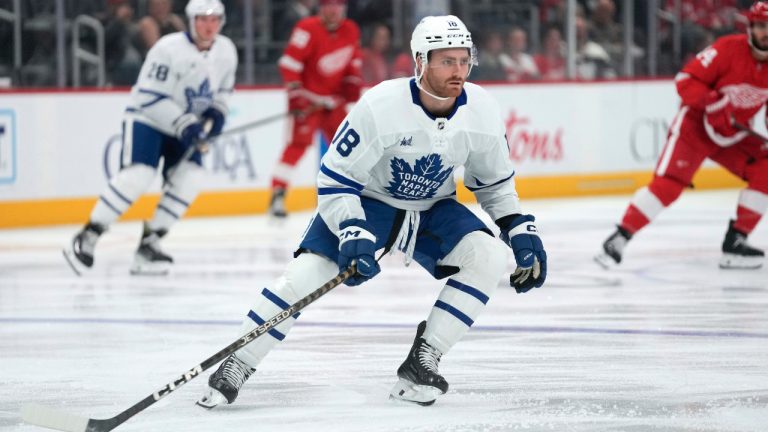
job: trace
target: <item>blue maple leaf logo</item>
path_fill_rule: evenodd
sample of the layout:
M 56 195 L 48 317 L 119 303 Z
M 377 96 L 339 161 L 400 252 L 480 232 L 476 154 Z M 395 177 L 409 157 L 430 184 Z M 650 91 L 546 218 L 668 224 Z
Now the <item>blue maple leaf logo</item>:
M 186 87 L 184 91 L 187 101 L 187 112 L 192 112 L 199 115 L 211 105 L 213 98 L 213 93 L 210 87 L 210 81 L 206 78 L 200 85 L 198 89 L 195 89 L 191 87 Z
M 437 154 L 431 154 L 417 159 L 413 167 L 406 160 L 395 157 L 390 162 L 392 178 L 387 188 L 388 192 L 395 198 L 406 200 L 416 200 L 432 198 L 453 172 L 453 167 L 444 169 L 442 158 Z

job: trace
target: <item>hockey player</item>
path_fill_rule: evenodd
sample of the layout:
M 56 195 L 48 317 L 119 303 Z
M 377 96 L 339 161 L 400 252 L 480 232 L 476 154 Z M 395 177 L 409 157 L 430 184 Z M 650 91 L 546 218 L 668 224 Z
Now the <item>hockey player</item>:
M 416 63 L 416 77 L 385 81 L 368 91 L 355 106 L 339 128 L 322 162 L 318 179 L 318 209 L 292 261 L 273 287 L 262 291 L 244 321 L 240 335 L 255 328 L 355 263 L 357 272 L 346 285 L 358 285 L 376 276 L 381 269 L 374 256 L 378 249 L 388 250 L 393 245 L 405 254 L 406 265 L 413 259 L 437 279 L 448 278 L 426 321 L 418 325 L 414 343 L 397 372 L 399 379 L 390 393 L 392 398 L 429 406 L 449 385 L 437 369 L 440 359 L 464 336 L 492 295 L 509 261 L 505 244 L 513 249 L 517 267 L 509 282 L 520 293 L 543 285 L 547 271 L 547 259 L 532 216 L 523 214 L 515 188 L 514 173 L 505 136 L 505 128 L 498 105 L 484 89 L 465 81 L 476 59 L 471 34 L 456 16 L 425 17 L 414 29 L 410 46 Z M 293 316 L 225 360 L 209 380 L 209 392 L 197 403 L 208 408 L 234 401 L 242 384 L 249 378 L 265 355 L 286 335 L 295 320 Z M 487 226 L 467 208 L 457 202 L 453 172 L 462 165 L 465 169 L 464 182 L 499 227 L 504 244 L 496 240 Z
M 722 246 L 721 268 L 760 268 L 765 252 L 749 245 L 745 239 L 754 229 L 768 208 L 768 149 L 761 140 L 740 129 L 738 125 L 748 125 L 768 99 L 768 3 L 760 1 L 753 4 L 748 13 L 749 27 L 746 35 L 732 35 L 721 37 L 691 60 L 676 77 L 677 90 L 682 100 L 681 107 L 670 128 L 667 141 L 650 184 L 636 192 L 615 232 L 603 244 L 603 252 L 595 257 L 596 261 L 606 267 L 620 263 L 624 249 L 631 238 L 678 198 L 707 157 L 748 183 L 739 196 L 735 219 L 730 221 Z
M 235 46 L 229 38 L 219 34 L 225 19 L 224 5 L 218 0 L 190 0 L 186 7 L 190 32 L 178 32 L 163 37 L 150 50 L 131 93 L 130 101 L 123 118 L 123 146 L 121 154 L 121 169 L 110 181 L 92 211 L 88 222 L 63 252 L 66 260 L 78 276 L 93 266 L 94 250 L 98 237 L 150 187 L 162 158 L 164 189 L 153 218 L 144 224 L 142 237 L 131 269 L 132 274 L 165 274 L 174 260 L 160 249 L 160 240 L 185 212 L 198 193 L 199 181 L 203 171 L 200 152 L 195 152 L 186 160 L 181 160 L 186 150 L 207 137 L 218 135 L 224 126 L 228 102 L 234 86 L 237 57 Z
M 359 44 L 360 34 L 358 26 L 346 17 L 346 0 L 321 0 L 318 15 L 302 19 L 295 26 L 283 55 L 278 62 L 288 95 L 288 107 L 293 119 L 291 136 L 274 171 L 272 181 L 272 194 L 269 211 L 272 216 L 286 217 L 284 198 L 294 169 L 312 141 L 316 131 L 320 130 L 328 142 L 347 113 L 346 107 L 348 103 L 357 101 L 360 97 L 362 81 L 362 58 Z

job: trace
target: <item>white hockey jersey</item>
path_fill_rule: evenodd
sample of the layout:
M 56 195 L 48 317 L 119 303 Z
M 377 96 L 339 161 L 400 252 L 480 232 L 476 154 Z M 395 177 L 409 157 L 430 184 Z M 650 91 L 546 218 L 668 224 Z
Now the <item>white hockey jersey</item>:
M 330 229 L 337 233 L 340 222 L 352 218 L 366 219 L 358 196 L 370 197 L 400 209 L 421 211 L 429 209 L 436 201 L 456 196 L 454 171 L 464 165 L 464 183 L 476 196 L 483 209 L 495 220 L 507 215 L 521 212 L 514 181 L 514 169 L 510 160 L 504 125 L 498 105 L 486 91 L 477 85 L 466 83 L 452 113 L 444 118 L 437 118 L 423 108 L 414 79 L 402 78 L 383 82 L 366 92 L 340 126 L 323 159 L 318 179 L 319 213 Z
M 164 36 L 150 49 L 140 71 L 138 79 L 131 92 L 131 101 L 125 114 L 151 126 L 166 134 L 177 136 L 188 125 L 199 120 L 199 115 L 209 107 L 213 106 L 226 115 L 228 111 L 228 101 L 233 91 L 237 64 L 237 53 L 234 45 L 230 39 L 222 35 L 218 35 L 209 51 L 199 51 L 189 34 L 184 31 Z

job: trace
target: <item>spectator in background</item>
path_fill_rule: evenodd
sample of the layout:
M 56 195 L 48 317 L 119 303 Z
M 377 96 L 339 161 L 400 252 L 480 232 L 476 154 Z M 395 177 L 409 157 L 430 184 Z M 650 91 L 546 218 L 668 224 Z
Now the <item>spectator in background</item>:
M 541 23 L 547 26 L 555 26 L 559 28 L 564 28 L 566 20 L 567 4 L 566 0 L 539 0 L 540 19 Z M 576 16 L 586 16 L 585 11 L 586 10 L 585 3 L 595 0 L 577 0 L 576 9 Z
M 698 53 L 706 41 L 712 40 L 716 37 L 735 31 L 735 17 L 739 14 L 737 0 L 680 0 L 681 30 L 681 45 L 683 61 L 687 62 Z M 665 11 L 675 15 L 675 0 L 667 0 L 664 7 Z M 661 33 L 666 33 L 668 38 L 671 38 L 671 30 L 665 21 L 662 21 Z
M 37 29 L 30 33 L 32 36 L 32 54 L 24 64 L 21 71 L 21 84 L 34 87 L 52 87 L 57 85 L 57 78 L 56 73 L 57 69 L 56 58 L 56 41 L 54 32 Z
M 388 26 L 380 23 L 373 26 L 370 32 L 369 40 L 366 45 L 362 50 L 362 75 L 365 83 L 372 86 L 390 78 L 389 54 L 391 41 L 391 32 Z
M 549 81 L 564 80 L 566 77 L 566 65 L 564 51 L 564 43 L 561 32 L 557 26 L 551 26 L 546 31 L 543 42 L 543 49 L 542 53 L 535 55 L 534 59 L 541 78 Z
M 504 51 L 503 38 L 501 33 L 497 31 L 491 31 L 485 37 L 478 58 L 479 63 L 475 72 L 471 76 L 472 80 L 483 81 L 502 81 L 506 80 L 506 73 L 503 57 L 507 57 Z
M 394 59 L 390 68 L 391 78 L 398 78 L 414 76 L 414 70 L 415 66 L 409 47 L 401 51 Z
M 501 55 L 501 59 L 507 81 L 514 82 L 536 80 L 540 78 L 540 74 L 537 66 L 532 56 L 526 52 L 528 43 L 527 34 L 522 28 L 514 27 L 509 32 L 507 37 L 508 45 L 508 52 Z
M 163 36 L 175 32 L 183 31 L 187 28 L 182 18 L 177 15 L 172 13 L 172 4 L 171 0 L 148 0 L 148 15 L 140 19 L 138 23 L 138 36 L 137 47 L 144 58 L 148 50 Z
M 718 34 L 727 33 L 734 27 L 734 15 L 738 13 L 737 0 L 681 0 L 681 16 L 683 23 L 691 23 L 705 29 L 710 30 Z M 676 0 L 667 0 L 665 4 L 665 10 L 674 14 Z
M 623 56 L 622 37 L 623 30 L 621 24 L 615 21 L 616 6 L 613 0 L 598 0 L 595 5 L 592 12 L 589 33 L 591 40 L 602 46 L 610 56 L 612 65 L 619 65 Z
M 391 1 L 372 0 L 355 0 L 348 3 L 348 9 L 347 14 L 348 18 L 356 22 L 362 28 L 367 28 L 379 23 L 390 23 L 394 15 L 393 6 Z
M 128 0 L 108 0 L 108 13 L 103 23 L 105 34 L 105 58 L 108 81 L 113 85 L 124 86 L 131 85 L 135 82 L 142 63 L 141 55 L 131 43 L 131 39 L 137 31 L 133 22 L 134 11 Z
M 287 41 L 295 24 L 302 19 L 311 16 L 316 5 L 316 0 L 289 0 L 282 14 L 278 19 L 275 28 L 275 37 L 277 41 Z
M 420 0 L 418 1 L 414 1 L 412 11 L 413 22 L 418 23 L 423 18 L 427 16 L 438 16 L 450 13 L 451 7 L 449 0 Z
M 612 66 L 610 57 L 606 50 L 600 45 L 590 39 L 588 32 L 588 24 L 585 18 L 577 16 L 575 20 L 576 34 L 576 74 L 577 78 L 586 80 L 601 79 L 612 79 L 616 78 L 616 72 Z

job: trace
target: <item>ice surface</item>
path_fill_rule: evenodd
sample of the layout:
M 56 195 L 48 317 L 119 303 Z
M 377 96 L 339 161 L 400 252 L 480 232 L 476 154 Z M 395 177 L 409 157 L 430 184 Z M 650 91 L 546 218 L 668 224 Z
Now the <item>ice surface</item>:
M 401 254 L 385 258 L 381 275 L 360 287 L 339 287 L 306 309 L 289 337 L 269 355 L 233 405 L 210 411 L 194 406 L 212 369 L 119 427 L 118 431 L 556 431 L 768 431 L 768 269 L 736 271 L 718 269 L 719 248 L 739 192 L 688 192 L 629 244 L 622 267 L 606 272 L 591 261 L 623 212 L 629 197 L 523 201 L 526 210 L 535 214 L 549 255 L 549 277 L 545 287 L 520 296 L 502 284 L 468 335 L 442 358 L 441 370 L 452 388 L 431 407 L 403 406 L 386 399 L 397 368 L 410 347 L 417 323 L 426 317 L 442 285 L 417 266 L 403 267 Z M 239 323 L 255 296 L 281 273 L 311 214 L 295 214 L 279 227 L 264 217 L 185 219 L 174 228 L 163 245 L 178 261 L 169 277 L 131 277 L 128 272 L 141 229 L 139 222 L 118 223 L 99 242 L 94 272 L 78 279 L 65 264 L 60 250 L 78 226 L 0 231 L 0 431 L 43 430 L 21 422 L 21 405 L 35 402 L 87 417 L 106 418 L 116 415 L 236 339 Z M 750 238 L 755 247 L 768 248 L 768 226 L 764 220 Z

